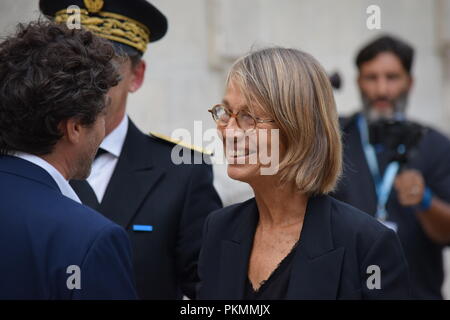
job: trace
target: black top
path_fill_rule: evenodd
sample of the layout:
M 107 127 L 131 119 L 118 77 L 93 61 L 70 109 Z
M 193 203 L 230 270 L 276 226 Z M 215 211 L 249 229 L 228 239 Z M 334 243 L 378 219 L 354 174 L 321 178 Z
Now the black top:
M 263 282 L 257 291 L 255 291 L 248 276 L 246 282 L 244 300 L 279 300 L 286 299 L 293 259 L 298 244 L 295 244 L 289 254 L 283 259 L 275 270 L 271 274 L 268 279 Z
M 396 224 L 398 236 L 402 244 L 409 267 L 411 276 L 412 296 L 416 299 L 442 299 L 441 290 L 444 278 L 442 246 L 435 243 L 427 236 L 413 208 L 401 206 L 397 198 L 395 188 L 393 188 L 387 204 L 388 220 Z M 343 132 L 344 157 L 344 173 L 334 196 L 338 199 L 372 215 L 376 213 L 377 198 L 372 177 L 361 144 L 360 136 L 355 115 L 349 118 L 341 118 L 341 124 Z M 444 136 L 435 130 L 428 128 L 427 132 L 420 141 L 414 157 L 410 159 L 409 167 L 420 171 L 424 178 L 426 184 L 436 196 L 445 201 L 450 203 L 450 141 Z M 386 167 L 388 155 L 384 148 L 376 148 L 378 162 L 382 174 Z
M 286 291 L 275 293 L 285 299 L 295 300 L 300 299 L 405 299 L 410 297 L 410 288 L 407 264 L 400 243 L 396 234 L 373 218 L 357 209 L 328 196 L 314 196 L 308 200 L 305 217 L 300 237 L 300 244 L 293 253 Z M 202 248 L 198 265 L 198 272 L 200 280 L 197 299 L 220 300 L 239 300 L 245 298 L 245 285 L 248 272 L 248 264 L 259 216 L 256 200 L 253 198 L 245 202 L 230 206 L 212 213 L 207 217 L 204 226 Z M 379 289 L 372 287 L 374 278 L 378 278 L 380 285 Z M 374 276 L 373 266 L 378 266 L 382 273 Z M 277 283 L 286 283 L 278 279 Z

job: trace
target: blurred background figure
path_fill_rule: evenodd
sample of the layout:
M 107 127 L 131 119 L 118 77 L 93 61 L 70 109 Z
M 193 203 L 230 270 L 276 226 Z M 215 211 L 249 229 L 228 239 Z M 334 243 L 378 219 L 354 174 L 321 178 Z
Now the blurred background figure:
M 379 35 L 390 32 L 409 41 L 416 50 L 414 72 L 417 76 L 408 100 L 408 118 L 436 128 L 447 136 L 450 132 L 450 0 L 376 0 L 380 10 L 380 29 L 368 29 L 367 22 L 372 15 L 366 11 L 374 3 L 370 0 L 342 0 L 338 1 L 322 0 L 192 0 L 188 1 L 170 0 L 151 0 L 170 19 L 170 30 L 161 41 L 153 42 L 142 56 L 147 65 L 146 79 L 139 90 L 127 97 L 127 113 L 139 129 L 145 132 L 159 132 L 171 137 L 176 129 L 185 128 L 192 132 L 191 138 L 184 141 L 189 144 L 202 145 L 201 139 L 194 141 L 194 121 L 201 121 L 204 130 L 216 127 L 206 110 L 223 97 L 223 84 L 232 62 L 253 48 L 277 45 L 286 47 L 301 48 L 315 56 L 329 74 L 338 71 L 342 79 L 341 89 L 334 92 L 339 114 L 349 115 L 361 109 L 360 91 L 354 79 L 359 75 L 352 58 L 362 44 Z M 37 17 L 39 13 L 38 1 L 20 0 L 1 0 L 0 5 L 0 34 L 4 35 L 14 27 L 19 20 L 25 22 Z M 231 204 L 251 198 L 253 193 L 248 185 L 231 179 L 226 175 L 226 164 L 214 164 L 214 183 L 225 205 Z M 444 292 L 450 298 L 450 282 L 448 280 Z M 203 148 L 210 150 L 209 141 L 203 141 Z M 450 263 L 445 269 L 450 271 Z
M 344 175 L 334 196 L 374 216 L 381 222 L 397 232 L 401 240 L 409 264 L 412 283 L 413 299 L 439 299 L 444 278 L 442 248 L 450 243 L 450 141 L 438 131 L 407 120 L 406 109 L 409 95 L 413 84 L 412 67 L 414 59 L 414 49 L 403 41 L 390 36 L 383 36 L 370 43 L 360 50 L 356 58 L 356 65 L 359 71 L 358 81 L 363 107 L 362 111 L 342 120 L 344 152 Z
M 204 220 L 210 212 L 221 207 L 221 202 L 213 186 L 212 167 L 204 162 L 194 164 L 195 158 L 203 159 L 201 153 L 185 148 L 179 153 L 187 153 L 191 164 L 176 165 L 171 157 L 174 143 L 140 131 L 126 115 L 128 95 L 140 89 L 144 80 L 146 65 L 142 58 L 148 43 L 161 39 L 167 32 L 167 19 L 156 7 L 144 0 L 125 1 L 121 0 L 98 1 L 86 0 L 40 0 L 40 8 L 43 13 L 60 23 L 66 23 L 69 19 L 66 8 L 71 5 L 77 5 L 81 10 L 81 26 L 110 41 L 116 49 L 120 69 L 121 81 L 107 93 L 112 102 L 105 119 L 106 135 L 96 156 L 90 176 L 85 180 L 72 180 L 71 184 L 83 203 L 95 209 L 127 230 L 132 244 L 137 291 L 141 299 L 178 299 L 184 295 L 194 299 L 197 279 L 197 263 Z M 155 110 L 160 107 L 149 101 L 145 102 Z

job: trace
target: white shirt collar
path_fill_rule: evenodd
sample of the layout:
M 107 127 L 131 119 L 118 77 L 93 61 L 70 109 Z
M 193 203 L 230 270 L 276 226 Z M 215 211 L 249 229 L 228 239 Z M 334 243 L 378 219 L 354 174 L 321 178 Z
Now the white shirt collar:
M 127 115 L 125 115 L 118 126 L 110 133 L 105 137 L 100 146 L 100 147 L 108 152 L 108 153 L 113 155 L 118 158 L 122 150 L 128 129 L 128 124 L 129 120 Z
M 46 171 L 54 180 L 58 186 L 62 194 L 67 197 L 79 203 L 81 203 L 79 198 L 68 182 L 63 176 L 56 168 L 46 161 L 38 156 L 22 152 L 15 152 L 14 156 L 30 162 L 40 167 Z

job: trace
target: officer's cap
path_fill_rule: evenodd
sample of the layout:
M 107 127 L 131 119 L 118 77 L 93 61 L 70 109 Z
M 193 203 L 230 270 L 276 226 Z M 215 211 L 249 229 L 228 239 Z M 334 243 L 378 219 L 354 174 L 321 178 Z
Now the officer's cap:
M 122 47 L 128 53 L 135 51 L 141 55 L 145 52 L 148 42 L 153 42 L 162 38 L 166 33 L 168 26 L 166 17 L 155 7 L 145 0 L 39 0 L 40 11 L 47 16 L 51 17 L 57 22 L 63 23 L 67 22 L 73 11 L 67 9 L 71 6 L 78 6 L 80 9 L 80 17 L 81 25 L 97 35 L 110 40 Z M 72 18 L 71 21 L 77 21 Z

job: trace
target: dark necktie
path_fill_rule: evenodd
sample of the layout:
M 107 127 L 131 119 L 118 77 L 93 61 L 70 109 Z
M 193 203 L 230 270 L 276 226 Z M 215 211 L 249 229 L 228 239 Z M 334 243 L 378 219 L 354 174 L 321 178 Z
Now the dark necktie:
M 80 199 L 82 203 L 96 210 L 97 210 L 100 204 L 94 191 L 90 185 L 87 180 L 70 180 L 69 182 L 71 186 L 74 190 Z M 108 153 L 105 149 L 99 148 L 96 154 L 95 159 L 96 159 L 103 154 Z

